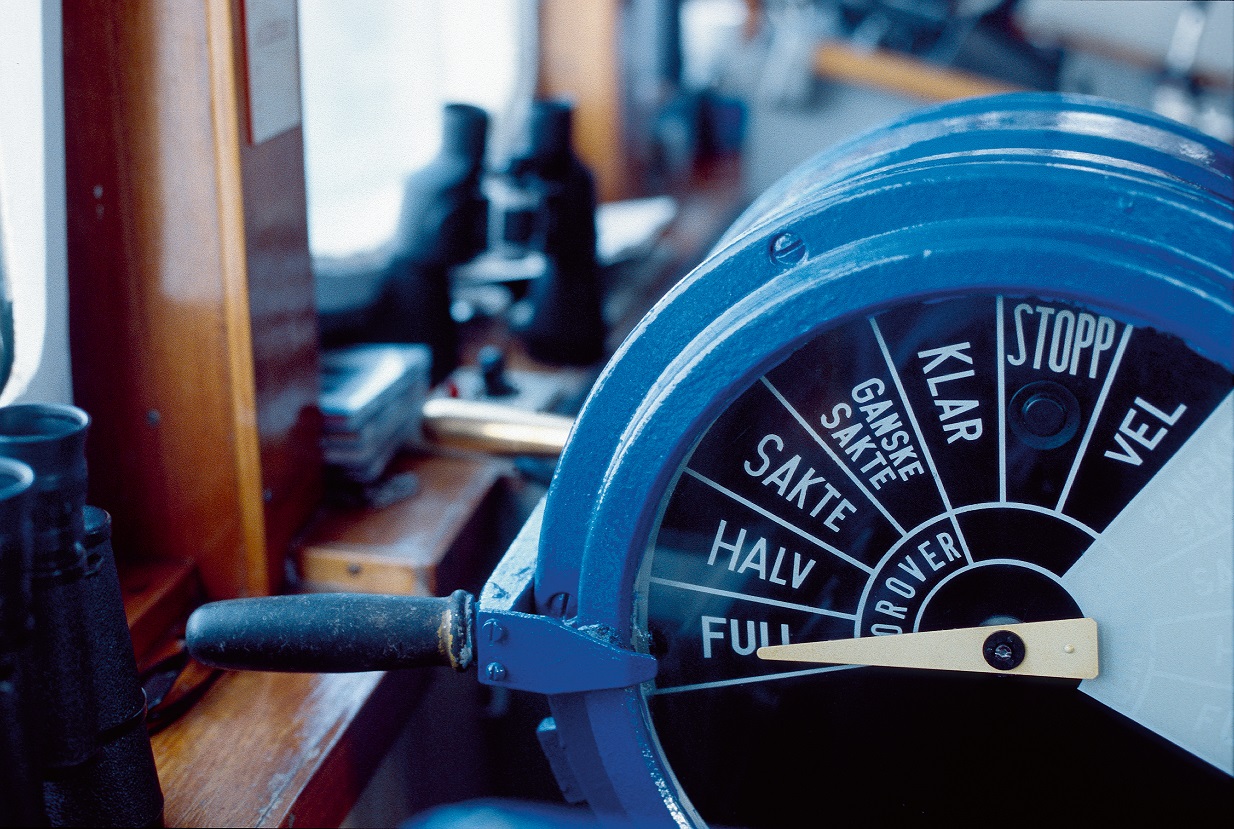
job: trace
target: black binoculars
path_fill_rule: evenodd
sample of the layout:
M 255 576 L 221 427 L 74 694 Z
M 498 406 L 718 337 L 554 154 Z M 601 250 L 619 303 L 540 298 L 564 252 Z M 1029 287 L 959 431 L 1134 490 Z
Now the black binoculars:
M 160 826 L 163 819 L 163 800 L 146 726 L 146 705 L 130 637 L 111 542 L 110 515 L 86 502 L 87 477 L 85 443 L 90 418 L 73 405 L 19 404 L 0 408 L 0 805 L 0 826 Z
M 607 329 L 602 310 L 603 292 L 597 256 L 597 194 L 594 175 L 574 151 L 572 143 L 574 104 L 562 99 L 540 99 L 532 102 L 523 146 L 499 173 L 489 174 L 485 165 L 490 117 L 481 107 L 454 102 L 444 106 L 442 143 L 440 153 L 408 177 L 388 263 L 377 266 L 365 256 L 350 262 L 322 257 L 314 268 L 326 284 L 360 284 L 371 280 L 374 267 L 383 268 L 377 293 L 354 308 L 346 304 L 320 315 L 322 346 L 329 349 L 361 342 L 425 343 L 432 353 L 430 384 L 437 385 L 457 367 L 459 338 L 453 313 L 454 270 L 493 247 L 498 259 L 515 260 L 532 254 L 543 263 L 529 286 L 521 284 L 527 275 L 515 266 L 507 284 L 521 283 L 511 291 L 517 299 L 528 293 L 526 319 L 515 316 L 509 322 L 533 359 L 556 365 L 592 365 L 603 356 Z M 345 296 L 348 287 L 327 289 Z

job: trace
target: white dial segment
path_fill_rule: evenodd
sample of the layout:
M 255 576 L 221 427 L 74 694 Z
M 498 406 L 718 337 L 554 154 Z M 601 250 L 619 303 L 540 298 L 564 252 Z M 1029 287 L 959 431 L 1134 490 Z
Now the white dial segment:
M 1229 701 L 1234 697 L 1234 579 L 1231 572 L 1234 519 L 1234 400 L 1229 396 L 1127 506 L 1061 580 L 1085 613 L 1101 621 L 1102 674 L 1081 684 L 1080 690 L 1234 776 L 1234 728 Z

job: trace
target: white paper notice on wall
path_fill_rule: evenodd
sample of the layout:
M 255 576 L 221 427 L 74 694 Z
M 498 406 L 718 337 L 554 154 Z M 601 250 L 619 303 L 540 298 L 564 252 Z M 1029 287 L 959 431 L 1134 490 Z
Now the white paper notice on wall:
M 250 142 L 257 145 L 301 124 L 301 100 L 296 0 L 244 0 L 244 25 L 245 29 Z

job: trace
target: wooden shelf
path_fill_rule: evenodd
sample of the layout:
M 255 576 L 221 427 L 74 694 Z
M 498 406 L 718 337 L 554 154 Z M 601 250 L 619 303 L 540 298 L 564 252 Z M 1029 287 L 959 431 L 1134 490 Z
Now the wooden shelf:
M 904 53 L 883 49 L 861 49 L 843 41 L 828 41 L 819 45 L 814 54 L 814 68 L 819 77 L 836 82 L 878 89 L 930 102 L 941 102 L 1024 90 L 1019 87 L 969 72 L 935 64 Z
M 225 672 L 202 699 L 181 718 L 151 738 L 165 800 L 165 825 L 169 827 L 220 826 L 336 826 L 343 820 L 414 707 L 431 674 L 425 672 L 403 671 L 332 675 Z
M 409 472 L 418 478 L 418 491 L 411 497 L 382 509 L 363 507 L 323 509 L 293 552 L 305 590 L 385 593 L 403 595 L 443 595 L 456 587 L 449 584 L 459 579 L 439 571 L 454 564 L 450 559 L 472 559 L 479 536 L 494 519 L 495 500 L 502 480 L 513 473 L 509 462 L 495 458 L 434 456 L 408 454 L 394 459 L 393 472 Z

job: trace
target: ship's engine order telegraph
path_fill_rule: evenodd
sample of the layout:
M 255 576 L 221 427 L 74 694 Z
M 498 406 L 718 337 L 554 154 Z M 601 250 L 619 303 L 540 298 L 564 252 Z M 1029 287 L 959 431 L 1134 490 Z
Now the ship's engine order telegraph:
M 547 694 L 553 715 L 540 734 L 566 789 L 613 823 L 691 826 L 796 826 L 859 819 L 871 826 L 928 817 L 988 822 L 1096 818 L 1107 824 L 1163 817 L 1189 825 L 1228 825 L 1234 808 L 1234 397 L 1231 147 L 1158 117 L 1091 98 L 1029 94 L 971 100 L 927 110 L 825 153 L 779 182 L 742 216 L 708 258 L 658 304 L 610 361 L 579 416 L 548 495 L 479 596 L 431 600 L 311 596 L 219 603 L 201 608 L 190 623 L 190 646 L 201 659 L 229 666 L 291 670 L 386 668 L 441 658 L 478 671 L 479 681 Z M 365 633 L 346 643 L 314 632 L 329 613 L 347 613 Z M 381 638 L 363 613 L 396 601 L 401 627 Z

